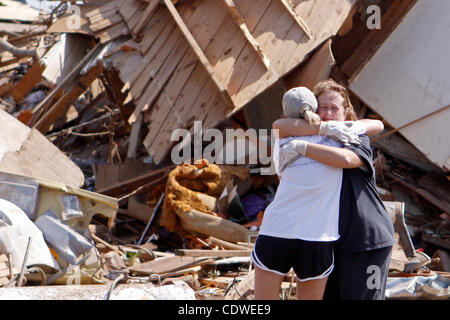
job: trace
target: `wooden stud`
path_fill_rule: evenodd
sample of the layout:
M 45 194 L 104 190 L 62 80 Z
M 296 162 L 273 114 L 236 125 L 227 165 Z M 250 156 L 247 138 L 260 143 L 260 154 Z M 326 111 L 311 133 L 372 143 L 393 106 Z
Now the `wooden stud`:
M 174 19 L 180 30 L 192 48 L 202 64 L 217 87 L 219 91 L 223 96 L 226 102 L 233 106 L 233 103 L 224 86 L 218 79 L 217 76 L 204 53 L 199 46 L 197 42 L 183 21 L 178 12 L 170 0 L 163 0 L 166 6 Z
M 159 0 L 152 0 L 147 6 L 145 10 L 141 16 L 138 22 L 134 28 L 132 29 L 132 33 L 133 37 L 137 39 L 139 35 L 150 20 L 152 17 L 153 13 L 155 13 L 158 8 L 158 6 L 160 2 Z
M 226 5 L 228 10 L 235 21 L 243 33 L 245 37 L 257 54 L 261 59 L 264 65 L 266 66 L 267 70 L 272 70 L 269 58 L 265 54 L 261 48 L 259 44 L 254 38 L 250 32 L 238 10 L 237 9 L 235 4 L 233 0 L 223 0 Z
M 252 249 L 244 250 L 201 250 L 193 249 L 175 249 L 175 255 L 178 256 L 201 257 L 235 257 L 250 256 L 252 251 L 250 250 Z
M 310 39 L 312 38 L 312 34 L 308 26 L 300 16 L 298 15 L 297 14 L 293 8 L 293 6 L 290 1 L 291 0 L 281 0 L 281 2 L 283 5 L 287 10 L 292 17 L 305 33 L 308 37 Z
M 42 62 L 36 61 L 31 68 L 26 74 L 9 93 L 14 99 L 16 103 L 19 103 L 33 88 L 41 79 L 42 74 L 46 67 Z
M 100 63 L 94 67 L 89 70 L 86 74 L 81 77 L 78 83 L 72 90 L 72 91 L 65 94 L 41 117 L 33 127 L 43 133 L 47 132 L 51 125 L 63 115 L 67 108 L 69 104 L 74 103 L 79 96 L 89 87 L 92 82 L 100 76 L 103 71 L 103 65 Z

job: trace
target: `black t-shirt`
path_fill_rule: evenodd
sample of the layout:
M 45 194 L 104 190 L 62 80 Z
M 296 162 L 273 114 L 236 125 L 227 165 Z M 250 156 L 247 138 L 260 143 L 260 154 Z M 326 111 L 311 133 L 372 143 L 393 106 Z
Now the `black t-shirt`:
M 339 231 L 340 237 L 336 243 L 336 250 L 341 253 L 359 252 L 391 246 L 395 243 L 393 225 L 389 215 L 376 189 L 375 170 L 372 163 L 372 151 L 370 147 L 370 140 L 366 135 L 360 135 L 361 144 L 346 146 L 345 148 L 352 151 L 357 154 L 364 163 L 361 167 L 343 170 L 343 180 L 340 199 Z

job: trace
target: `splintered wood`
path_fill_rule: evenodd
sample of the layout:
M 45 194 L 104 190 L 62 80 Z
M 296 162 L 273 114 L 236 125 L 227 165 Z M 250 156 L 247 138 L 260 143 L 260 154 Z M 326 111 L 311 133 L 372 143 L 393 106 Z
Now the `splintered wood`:
M 136 67 L 120 74 L 125 85 L 122 89 L 134 102 L 136 107 L 128 120 L 131 125 L 138 120 L 142 112 L 148 113 L 144 118 L 150 130 L 144 140 L 144 145 L 155 163 L 160 163 L 171 148 L 171 133 L 178 128 L 189 128 L 195 119 L 203 122 L 206 128 L 215 126 L 221 120 L 234 114 L 302 62 L 306 56 L 327 38 L 336 33 L 356 1 L 339 1 L 329 4 L 319 0 L 298 3 L 285 0 L 260 0 L 256 6 L 254 0 L 234 1 L 230 0 L 214 1 L 199 0 L 175 3 L 169 0 L 144 2 L 135 0 L 130 1 L 116 0 L 87 14 L 93 30 L 97 31 L 102 43 L 116 39 L 121 35 L 127 34 L 140 41 L 138 50 L 133 53 L 118 55 L 115 59 L 124 69 L 130 66 L 126 61 L 133 61 Z

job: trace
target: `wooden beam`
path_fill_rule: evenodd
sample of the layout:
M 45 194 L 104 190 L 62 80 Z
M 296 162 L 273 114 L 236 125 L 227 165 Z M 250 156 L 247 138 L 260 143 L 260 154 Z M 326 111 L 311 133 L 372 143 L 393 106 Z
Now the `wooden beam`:
M 287 10 L 296 22 L 301 28 L 308 37 L 310 40 L 312 37 L 312 33 L 309 28 L 305 21 L 296 13 L 293 6 L 290 1 L 291 0 L 281 0 L 282 3 Z
M 290 89 L 297 86 L 303 86 L 307 87 L 312 91 L 315 85 L 315 84 L 330 77 L 331 70 L 335 63 L 335 60 L 333 56 L 331 46 L 332 40 L 328 39 L 318 50 L 316 50 L 310 60 L 297 69 L 292 72 L 283 79 L 286 89 Z
M 33 127 L 43 133 L 47 132 L 51 125 L 57 120 L 65 113 L 68 106 L 76 101 L 79 96 L 90 86 L 92 82 L 96 79 L 102 74 L 104 69 L 102 63 L 98 63 L 95 67 L 91 68 L 86 74 L 82 76 L 77 84 L 73 89 L 73 90 L 63 95 L 37 122 Z
M 33 113 L 39 112 L 39 110 L 47 105 L 55 96 L 66 83 L 72 80 L 73 78 L 89 60 L 101 45 L 102 44 L 98 43 L 77 65 L 56 87 L 52 89 L 52 91 L 34 108 L 33 109 Z M 33 125 L 37 119 L 35 119 L 31 125 Z
M 19 103 L 33 88 L 41 79 L 42 74 L 46 67 L 42 62 L 36 61 L 31 68 L 26 74 L 9 93 L 12 96 L 16 103 Z
M 160 2 L 159 0 L 151 0 L 142 14 L 139 20 L 132 30 L 133 39 L 134 38 L 138 38 L 139 35 L 150 20 L 153 14 L 156 10 L 157 9 Z
M 173 256 L 171 257 L 157 258 L 157 259 L 142 263 L 138 265 L 127 268 L 133 273 L 146 274 L 159 274 L 171 272 L 205 264 L 210 264 L 215 261 L 211 259 L 200 259 L 192 257 L 185 257 Z
M 170 172 L 176 166 L 170 166 L 153 171 L 131 179 L 114 184 L 102 189 L 96 190 L 97 193 L 99 193 L 114 197 L 119 197 L 124 195 L 128 193 L 134 189 L 138 188 L 149 183 L 161 184 L 165 183 L 166 178 Z
M 427 191 L 419 187 L 417 187 L 407 182 L 393 174 L 389 172 L 383 170 L 383 174 L 394 180 L 394 182 L 399 183 L 404 186 L 410 189 L 438 208 L 446 213 L 450 213 L 450 207 L 446 201 L 445 203 Z
M 424 119 L 448 109 L 450 106 L 450 105 L 448 105 L 446 106 L 441 108 L 428 114 L 421 117 L 415 120 L 408 123 L 397 128 L 380 135 L 371 140 L 373 142 L 390 135 L 403 129 Z
M 204 53 L 195 39 L 183 21 L 181 17 L 176 9 L 170 0 L 163 0 L 165 4 L 179 28 L 182 33 L 197 56 L 199 60 L 205 68 L 219 91 L 225 100 L 230 106 L 234 105 L 228 92 L 224 86 L 219 80 L 213 68 Z
M 243 33 L 245 37 L 257 54 L 261 59 L 266 68 L 272 72 L 275 73 L 270 64 L 270 60 L 265 54 L 258 43 L 249 30 L 244 20 L 240 14 L 233 0 L 223 0 L 227 8 L 233 19 L 237 24 Z
M 175 255 L 179 256 L 202 257 L 229 257 L 250 256 L 251 254 L 252 249 L 244 250 L 206 250 L 198 249 L 200 250 L 194 249 L 175 249 Z

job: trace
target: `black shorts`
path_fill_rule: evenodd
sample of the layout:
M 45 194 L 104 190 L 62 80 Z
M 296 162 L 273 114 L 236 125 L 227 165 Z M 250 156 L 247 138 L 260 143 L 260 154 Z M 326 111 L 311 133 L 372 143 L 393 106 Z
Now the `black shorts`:
M 298 239 L 290 239 L 280 238 L 263 235 L 258 235 L 255 245 L 251 255 L 254 264 L 261 269 L 281 275 L 286 275 L 292 267 L 299 281 L 305 281 L 319 279 L 326 277 L 331 273 L 334 267 L 334 256 L 332 242 L 310 241 L 306 241 Z
M 348 253 L 336 252 L 335 258 L 335 269 L 332 275 L 328 279 L 324 295 L 324 300 L 384 300 L 390 262 L 392 246 L 382 248 L 362 252 Z

